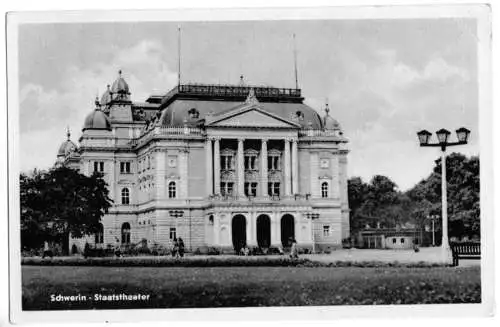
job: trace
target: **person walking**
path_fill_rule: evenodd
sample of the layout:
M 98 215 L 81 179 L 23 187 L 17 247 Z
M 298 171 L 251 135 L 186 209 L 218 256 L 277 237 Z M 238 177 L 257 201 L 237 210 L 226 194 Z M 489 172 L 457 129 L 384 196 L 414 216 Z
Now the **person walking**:
M 179 254 L 179 243 L 176 237 L 175 239 L 174 237 L 173 244 L 172 257 L 177 258 L 178 258 Z
M 293 237 L 291 241 L 291 245 L 290 258 L 293 260 L 298 259 L 298 252 L 297 243 L 295 239 Z
M 185 246 L 182 238 L 180 237 L 179 236 L 178 243 L 178 253 L 181 258 L 184 256 L 185 248 Z
M 51 250 L 48 242 L 46 240 L 44 243 L 44 248 L 42 258 L 43 259 L 47 256 L 49 256 L 52 260 L 53 254 Z

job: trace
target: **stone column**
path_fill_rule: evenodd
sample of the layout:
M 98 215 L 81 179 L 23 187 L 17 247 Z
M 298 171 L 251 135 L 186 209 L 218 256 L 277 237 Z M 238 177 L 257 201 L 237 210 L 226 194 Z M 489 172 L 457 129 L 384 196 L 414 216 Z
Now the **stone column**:
M 285 191 L 285 195 L 287 196 L 291 195 L 291 185 L 290 181 L 291 175 L 290 154 L 290 147 L 289 140 L 285 138 L 284 143 L 284 179 L 285 179 L 284 183 Z
M 220 138 L 215 138 L 214 143 L 214 190 L 214 194 L 220 194 L 220 142 Z
M 299 194 L 298 185 L 298 146 L 297 142 L 298 143 L 297 139 L 293 139 L 292 142 L 292 194 Z
M 213 240 L 214 245 L 219 246 L 220 244 L 220 214 L 214 214 L 214 242 Z
M 213 171 L 212 150 L 212 140 L 209 138 L 207 138 L 206 149 L 206 163 L 205 161 L 206 167 L 206 195 L 207 197 L 214 193 L 213 191 L 213 187 L 212 183 L 213 179 Z
M 237 160 L 237 170 L 238 190 L 238 195 L 245 197 L 244 188 L 244 139 L 240 138 L 239 140 L 238 138 Z
M 261 196 L 265 197 L 268 196 L 268 190 L 267 186 L 268 182 L 268 164 L 267 143 L 267 139 L 262 139 L 261 156 Z
M 281 246 L 281 237 L 280 233 L 281 229 L 280 222 L 278 214 L 275 211 L 271 216 L 271 246 L 273 247 L 277 247 Z
M 248 246 L 257 246 L 256 227 L 256 213 L 252 211 L 249 215 L 248 225 L 247 232 L 247 242 Z

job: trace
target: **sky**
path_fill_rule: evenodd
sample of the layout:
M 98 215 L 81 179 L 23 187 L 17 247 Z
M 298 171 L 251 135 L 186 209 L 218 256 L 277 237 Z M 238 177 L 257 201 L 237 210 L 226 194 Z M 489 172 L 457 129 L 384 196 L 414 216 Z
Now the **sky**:
M 66 126 L 70 127 L 72 140 L 76 142 L 80 136 L 85 116 L 94 110 L 94 102 L 117 77 L 119 69 L 130 86 L 132 101 L 143 101 L 151 94 L 164 94 L 177 84 L 178 47 L 177 42 L 177 26 L 181 25 L 181 82 L 238 84 L 240 74 L 244 76 L 246 83 L 279 87 L 294 87 L 293 36 L 295 32 L 299 84 L 306 103 L 323 115 L 326 100 L 331 110 L 330 114 L 339 121 L 349 142 L 348 176 L 359 176 L 368 182 L 375 174 L 388 175 L 403 191 L 410 188 L 431 173 L 435 160 L 440 154 L 438 148 L 420 148 L 415 133 L 423 128 L 433 132 L 443 127 L 451 131 L 463 126 L 472 130 L 469 145 L 449 149 L 469 155 L 479 155 L 478 124 L 478 86 L 476 21 L 472 19 L 382 19 L 283 21 L 91 23 L 23 24 L 19 30 L 20 169 L 26 171 L 35 168 L 48 168 L 54 164 L 58 148 L 66 137 Z

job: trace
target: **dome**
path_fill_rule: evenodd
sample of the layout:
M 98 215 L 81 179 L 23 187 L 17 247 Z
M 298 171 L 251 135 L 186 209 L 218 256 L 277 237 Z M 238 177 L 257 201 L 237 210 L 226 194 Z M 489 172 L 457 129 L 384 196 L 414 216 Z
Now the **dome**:
M 77 149 L 77 147 L 75 143 L 70 140 L 70 132 L 68 127 L 67 134 L 67 140 L 62 143 L 59 148 L 57 156 L 66 156 Z
M 164 126 L 184 126 L 185 118 L 190 122 L 196 119 L 196 123 L 207 118 L 205 117 L 210 114 L 215 115 L 219 115 L 244 104 L 240 101 L 218 101 L 212 100 L 208 101 L 200 100 L 181 99 L 175 101 L 163 110 L 160 120 L 160 124 Z M 301 119 L 297 121 L 303 128 L 323 129 L 321 116 L 312 108 L 302 103 L 272 103 L 260 102 L 259 107 L 284 119 L 292 121 L 297 112 L 301 112 Z M 191 113 L 193 108 L 196 108 L 198 118 L 193 119 Z
M 122 73 L 120 69 L 119 73 L 119 77 L 115 80 L 113 84 L 112 83 L 111 91 L 113 94 L 120 93 L 124 93 L 129 94 L 129 87 L 127 83 L 123 78 L 121 75 Z
M 324 118 L 323 119 L 323 125 L 325 130 L 336 130 L 341 131 L 341 127 L 339 122 L 335 119 L 329 115 L 329 112 L 330 110 L 327 103 L 325 109 L 326 114 Z
M 70 153 L 76 150 L 76 144 L 70 140 L 67 140 L 63 142 L 59 148 L 58 152 L 58 156 L 66 156 Z
M 107 115 L 100 110 L 96 109 L 85 118 L 85 121 L 84 126 L 82 130 L 84 131 L 88 129 L 99 130 L 111 130 L 111 125 L 107 116 Z
M 341 130 L 341 127 L 339 122 L 335 119 L 328 115 L 324 117 L 324 129 L 327 130 Z
M 111 96 L 110 85 L 107 85 L 107 89 L 104 93 L 101 98 L 100 104 L 104 106 L 110 103 L 112 99 Z

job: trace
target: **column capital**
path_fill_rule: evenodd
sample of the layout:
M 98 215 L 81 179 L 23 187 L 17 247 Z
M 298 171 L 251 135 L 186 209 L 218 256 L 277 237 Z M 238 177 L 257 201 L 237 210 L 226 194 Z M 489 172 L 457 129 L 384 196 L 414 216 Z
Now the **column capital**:
M 219 136 L 211 136 L 207 138 L 211 141 L 220 141 L 221 139 L 221 137 Z
M 269 140 L 269 138 L 263 138 L 261 139 L 262 143 L 267 143 Z
M 246 138 L 240 137 L 238 137 L 237 139 L 240 144 L 240 142 L 243 143 L 245 139 Z

